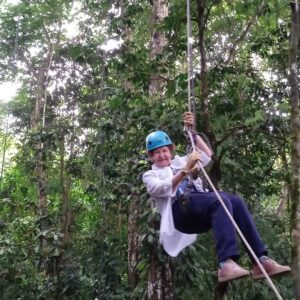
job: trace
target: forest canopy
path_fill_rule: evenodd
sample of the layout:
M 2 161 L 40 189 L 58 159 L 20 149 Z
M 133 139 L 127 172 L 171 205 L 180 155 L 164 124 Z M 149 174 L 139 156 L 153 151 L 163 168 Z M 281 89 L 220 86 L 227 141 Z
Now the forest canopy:
M 0 1 L 0 84 L 10 82 L 15 95 L 8 103 L 0 94 L 0 150 L 1 160 L 0 195 L 0 299 L 211 299 L 216 298 L 216 259 L 211 233 L 200 235 L 195 243 L 174 259 L 167 256 L 158 241 L 158 214 L 141 180 L 143 174 L 151 165 L 145 147 L 145 137 L 154 130 L 166 130 L 172 137 L 177 153 L 186 153 L 188 141 L 183 131 L 182 114 L 188 110 L 188 80 L 192 84 L 196 130 L 206 136 L 214 152 L 214 159 L 207 169 L 210 177 L 219 189 L 240 194 L 246 201 L 272 257 L 293 267 L 293 275 L 276 281 L 276 286 L 285 299 L 300 299 L 300 200 L 299 55 L 299 18 L 298 1 L 272 0 L 197 0 L 191 1 L 191 41 L 194 76 L 188 77 L 186 2 L 181 0 L 162 1 L 42 0 Z M 228 299 L 273 299 L 273 293 L 265 281 L 243 280 L 230 284 L 226 291 Z M 248 264 L 245 250 L 241 255 L 240 264 Z

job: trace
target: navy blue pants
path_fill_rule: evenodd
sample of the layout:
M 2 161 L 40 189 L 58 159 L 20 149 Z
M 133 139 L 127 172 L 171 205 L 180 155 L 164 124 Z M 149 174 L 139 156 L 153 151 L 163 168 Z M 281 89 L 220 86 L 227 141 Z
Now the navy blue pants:
M 214 192 L 191 192 L 189 199 L 186 205 L 186 210 L 183 211 L 180 206 L 179 200 L 174 201 L 172 208 L 175 228 L 184 233 L 202 233 L 212 229 L 213 234 L 216 245 L 216 250 L 219 263 L 229 258 L 236 259 L 239 255 L 238 246 L 236 238 L 236 232 L 233 225 L 220 202 L 217 198 Z M 219 192 L 221 197 L 247 241 L 257 256 L 267 255 L 266 248 L 257 230 L 251 214 L 248 209 L 244 201 L 237 195 L 225 192 Z M 247 251 L 251 260 L 254 260 L 248 250 Z

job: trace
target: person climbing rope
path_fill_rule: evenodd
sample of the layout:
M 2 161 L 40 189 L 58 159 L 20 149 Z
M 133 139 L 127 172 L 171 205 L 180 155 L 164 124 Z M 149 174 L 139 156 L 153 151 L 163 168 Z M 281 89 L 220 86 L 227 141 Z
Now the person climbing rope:
M 247 248 L 246 249 L 252 263 L 252 271 L 241 267 L 236 262 L 239 256 L 238 244 L 236 238 L 236 232 L 232 223 L 214 192 L 204 190 L 201 178 L 194 175 L 198 170 L 197 165 L 200 161 L 202 166 L 206 166 L 210 161 L 213 154 L 211 150 L 201 137 L 195 133 L 193 137 L 195 145 L 198 151 L 194 151 L 188 155 L 181 157 L 177 155 L 174 156 L 175 146 L 166 132 L 162 131 L 155 131 L 146 136 L 146 149 L 153 164 L 151 169 L 143 174 L 143 181 L 161 215 L 160 232 L 160 242 L 170 256 L 175 257 L 186 247 L 192 244 L 196 239 L 197 234 L 206 232 L 212 229 L 219 266 L 218 271 L 218 282 L 225 282 L 251 275 L 253 279 L 261 279 L 265 277 L 255 260 Z M 233 218 L 253 250 L 259 261 L 269 276 L 282 275 L 291 271 L 289 266 L 281 265 L 268 257 L 267 250 L 258 232 L 252 217 L 243 199 L 235 194 L 220 191 L 219 193 Z M 192 128 L 194 124 L 193 113 L 185 112 L 183 116 L 184 125 L 188 128 Z

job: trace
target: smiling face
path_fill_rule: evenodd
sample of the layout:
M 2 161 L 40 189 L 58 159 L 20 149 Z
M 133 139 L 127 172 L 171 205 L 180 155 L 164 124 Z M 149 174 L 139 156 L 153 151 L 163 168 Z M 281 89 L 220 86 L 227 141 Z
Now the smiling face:
M 149 153 L 152 161 L 157 167 L 162 168 L 170 165 L 171 160 L 172 156 L 169 146 L 165 146 L 157 148 L 150 152 Z

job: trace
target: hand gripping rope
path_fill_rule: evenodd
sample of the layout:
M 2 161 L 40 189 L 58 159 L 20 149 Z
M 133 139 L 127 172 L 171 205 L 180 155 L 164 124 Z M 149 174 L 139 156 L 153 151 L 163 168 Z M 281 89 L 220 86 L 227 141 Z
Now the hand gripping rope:
M 208 182 L 224 209 L 230 220 L 235 228 L 241 239 L 251 254 L 265 277 L 269 285 L 272 289 L 279 300 L 283 300 L 283 299 L 267 273 L 256 255 L 239 228 L 218 192 L 209 177 L 205 170 L 200 162 L 198 162 L 198 165 Z M 188 101 L 189 111 L 191 112 L 195 105 L 194 102 L 194 91 L 193 82 L 194 78 L 193 71 L 191 36 L 191 23 L 190 4 L 190 0 L 186 0 L 187 12 L 187 36 L 188 68 Z M 190 128 L 183 129 L 187 132 L 194 152 L 196 149 L 192 134 Z

